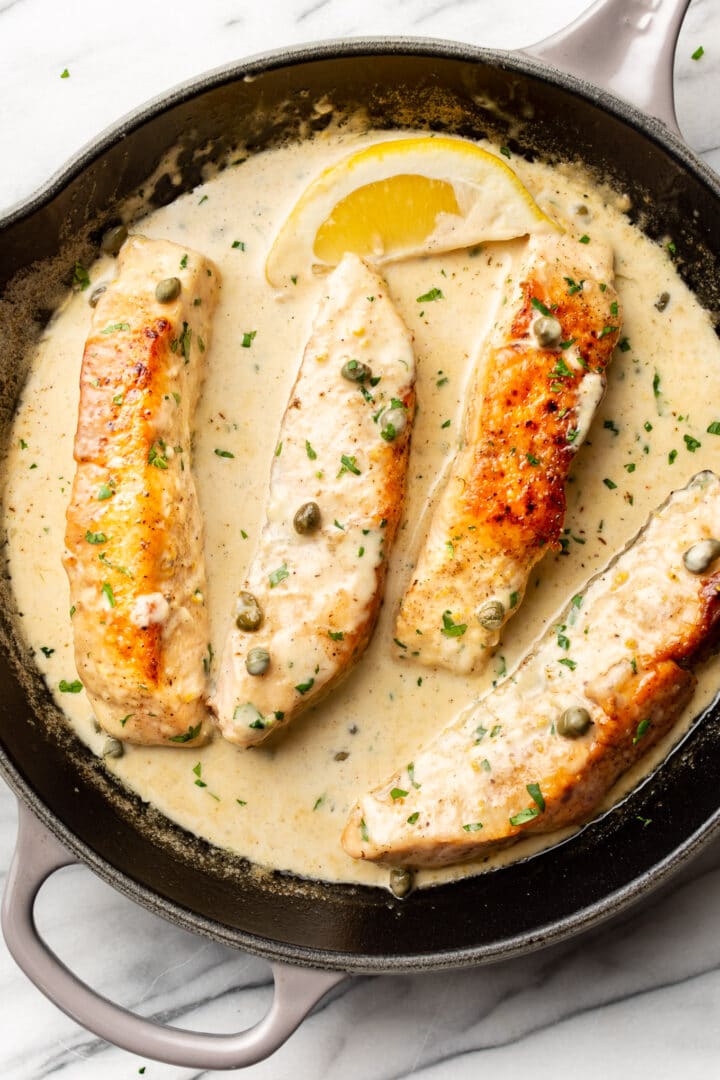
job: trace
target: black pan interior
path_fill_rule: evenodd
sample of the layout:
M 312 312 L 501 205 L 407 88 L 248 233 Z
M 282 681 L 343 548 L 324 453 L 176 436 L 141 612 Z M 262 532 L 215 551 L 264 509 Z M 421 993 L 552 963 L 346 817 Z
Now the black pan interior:
M 198 931 L 266 955 L 350 970 L 385 970 L 475 963 L 536 946 L 578 929 L 629 901 L 713 829 L 720 815 L 720 711 L 715 706 L 695 726 L 665 764 L 625 802 L 560 846 L 490 874 L 416 893 L 401 903 L 382 890 L 305 882 L 287 875 L 259 873 L 243 860 L 213 848 L 172 825 L 117 784 L 66 729 L 16 630 L 21 619 L 4 579 L 0 661 L 0 767 L 15 789 L 86 862 L 128 895 Z M 118 219 L 118 205 L 140 188 L 151 206 L 163 204 L 201 181 L 208 167 L 231 160 L 236 146 L 248 154 L 321 128 L 331 117 L 314 106 L 325 99 L 342 115 L 362 108 L 370 125 L 445 130 L 471 137 L 490 135 L 515 153 L 555 160 L 579 159 L 632 197 L 631 215 L 651 237 L 673 239 L 679 271 L 709 310 L 720 307 L 720 201 L 717 180 L 657 126 L 578 83 L 516 57 L 438 44 L 405 41 L 331 46 L 284 54 L 210 75 L 152 105 L 103 138 L 42 194 L 0 224 L 0 422 L 4 443 L 25 370 L 24 357 L 70 280 L 75 258 L 89 263 L 104 228 Z M 170 149 L 179 146 L 179 183 L 166 174 L 147 180 Z

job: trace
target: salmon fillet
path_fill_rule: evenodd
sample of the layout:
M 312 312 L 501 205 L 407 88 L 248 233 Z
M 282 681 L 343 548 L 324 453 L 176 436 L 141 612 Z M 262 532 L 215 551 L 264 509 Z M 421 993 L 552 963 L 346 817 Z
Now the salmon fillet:
M 464 423 L 464 435 L 397 618 L 398 655 L 463 673 L 481 669 L 491 656 L 503 625 L 519 608 L 531 570 L 547 550 L 558 550 L 566 510 L 565 485 L 573 458 L 586 435 L 605 388 L 605 371 L 620 333 L 621 317 L 612 279 L 612 253 L 606 245 L 594 241 L 590 247 L 566 236 L 533 236 L 506 308 L 476 369 Z M 554 319 L 555 345 L 542 347 L 535 332 L 535 322 L 546 323 Z
M 687 570 L 683 555 L 702 540 L 720 537 L 720 480 L 707 471 L 672 496 L 652 517 L 638 537 L 575 598 L 513 675 L 473 705 L 383 785 L 359 800 L 341 839 L 350 856 L 395 865 L 430 868 L 460 862 L 507 845 L 529 832 L 547 832 L 586 820 L 621 774 L 667 732 L 693 692 L 696 680 L 687 667 L 714 646 L 720 624 L 720 557 L 710 560 L 702 573 Z M 586 730 L 571 737 L 563 733 L 570 709 L 585 709 Z
M 100 725 L 114 737 L 136 743 L 187 746 L 203 742 L 212 730 L 204 700 L 209 639 L 201 520 L 191 468 L 191 420 L 200 389 L 220 281 L 216 267 L 202 256 L 173 243 L 131 237 L 118 257 L 117 276 L 97 302 L 82 360 L 80 405 L 74 451 L 77 468 L 67 515 L 65 566 L 70 582 L 76 665 Z M 154 296 L 158 282 L 177 277 L 181 286 L 179 297 L 162 304 Z
M 250 630 L 234 624 L 227 638 L 211 703 L 224 738 L 248 747 L 289 722 L 348 672 L 368 644 L 382 599 L 387 560 L 401 514 L 414 403 L 415 366 L 411 336 L 389 299 L 385 282 L 358 257 L 347 254 L 329 279 L 281 426 L 271 472 L 266 523 L 239 597 L 233 623 L 250 601 L 260 625 Z M 317 520 L 312 528 L 299 533 L 294 522 L 299 509 L 312 503 Z M 251 650 L 263 650 L 265 669 L 250 675 L 247 665 L 259 654 Z

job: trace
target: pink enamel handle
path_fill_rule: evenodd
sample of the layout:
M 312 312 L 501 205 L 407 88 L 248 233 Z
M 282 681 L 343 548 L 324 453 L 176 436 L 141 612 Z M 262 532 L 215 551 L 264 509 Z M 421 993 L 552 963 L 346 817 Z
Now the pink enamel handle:
M 2 928 L 8 948 L 18 965 L 42 993 L 79 1024 L 99 1037 L 137 1055 L 184 1067 L 219 1070 L 242 1068 L 267 1058 L 287 1040 L 320 999 L 334 986 L 346 977 L 343 972 L 329 972 L 272 963 L 275 991 L 271 1007 L 264 1018 L 247 1031 L 228 1035 L 194 1032 L 161 1025 L 136 1015 L 96 993 L 69 970 L 41 938 L 34 921 L 34 903 L 41 885 L 55 871 L 76 861 L 45 828 L 23 803 L 19 803 L 19 825 L 17 845 L 9 873 L 2 906 Z

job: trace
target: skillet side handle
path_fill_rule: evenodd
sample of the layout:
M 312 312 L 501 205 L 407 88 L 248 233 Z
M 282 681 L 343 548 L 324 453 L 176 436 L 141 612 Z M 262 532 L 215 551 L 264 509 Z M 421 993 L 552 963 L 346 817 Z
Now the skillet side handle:
M 287 1040 L 319 1000 L 335 985 L 347 976 L 343 973 L 299 968 L 280 963 L 272 963 L 275 991 L 271 1007 L 265 1017 L 249 1030 L 237 1034 L 219 1035 L 167 1027 L 137 1016 L 96 993 L 70 971 L 40 937 L 34 919 L 34 903 L 40 887 L 51 874 L 62 867 L 77 862 L 23 804 L 19 802 L 19 824 L 17 845 L 9 873 L 2 906 L 2 928 L 9 951 L 19 966 L 44 995 L 80 1025 L 101 1038 L 139 1056 L 187 1068 L 223 1070 L 244 1067 L 266 1059 Z
M 659 119 L 681 138 L 675 111 L 673 85 L 673 66 L 678 37 L 690 0 L 597 0 L 589 9 L 567 27 L 548 38 L 520 51 L 592 83 L 624 99 Z

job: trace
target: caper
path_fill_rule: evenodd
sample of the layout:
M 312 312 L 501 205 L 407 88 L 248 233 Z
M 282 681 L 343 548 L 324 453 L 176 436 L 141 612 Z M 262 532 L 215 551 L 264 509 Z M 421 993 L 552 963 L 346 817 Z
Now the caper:
M 246 591 L 241 591 L 239 595 L 236 607 L 236 624 L 239 629 L 249 631 L 254 631 L 258 629 L 262 623 L 263 619 L 262 611 L 255 596 L 251 593 Z
M 401 899 L 408 895 L 413 886 L 413 878 L 411 872 L 406 869 L 397 868 L 393 868 L 390 873 L 390 888 L 392 892 L 396 897 Z
M 95 308 L 101 296 L 107 289 L 107 284 L 101 284 L 92 291 L 88 299 L 89 305 L 93 308 Z
M 159 282 L 156 286 L 155 293 L 156 300 L 160 303 L 168 303 L 173 301 L 179 296 L 181 289 L 181 281 L 176 277 L 170 277 Z
M 320 524 L 321 518 L 321 514 L 320 509 L 317 503 L 312 501 L 302 504 L 294 516 L 293 523 L 296 532 L 300 534 L 308 534 L 314 532 Z
M 122 742 L 110 736 L 105 742 L 103 746 L 102 753 L 103 758 L 119 758 L 123 756 L 124 752 L 124 748 Z
M 563 712 L 557 723 L 556 727 L 558 734 L 566 738 L 575 739 L 585 734 L 593 722 L 587 709 L 579 706 L 575 706 L 567 709 Z
M 502 602 L 493 600 L 482 605 L 477 612 L 477 617 L 482 627 L 489 630 L 495 630 L 500 628 L 503 623 L 505 612 L 505 608 Z
M 126 225 L 118 225 L 107 230 L 103 236 L 101 242 L 101 248 L 103 252 L 114 256 L 117 255 L 128 237 L 128 231 Z
M 532 329 L 540 347 L 555 348 L 560 343 L 562 336 L 562 329 L 558 320 L 551 316 L 540 316 L 532 323 Z
M 407 424 L 407 418 L 405 409 L 401 407 L 394 407 L 383 414 L 382 419 L 381 437 L 388 442 L 393 441 L 397 436 L 403 432 Z
M 342 376 L 347 380 L 353 382 L 363 382 L 371 377 L 372 373 L 369 366 L 355 359 L 351 359 L 344 364 L 341 370 Z
M 670 301 L 670 293 L 664 290 L 660 295 L 654 305 L 656 309 L 660 312 L 664 312 L 666 309 Z
M 269 667 L 270 663 L 270 656 L 267 650 L 258 647 L 250 650 L 247 655 L 245 663 L 246 668 L 249 674 L 253 676 L 259 676 L 265 674 Z
M 683 562 L 687 570 L 694 574 L 700 574 L 705 572 L 720 554 L 720 540 L 709 538 L 700 541 L 693 545 L 683 554 Z

